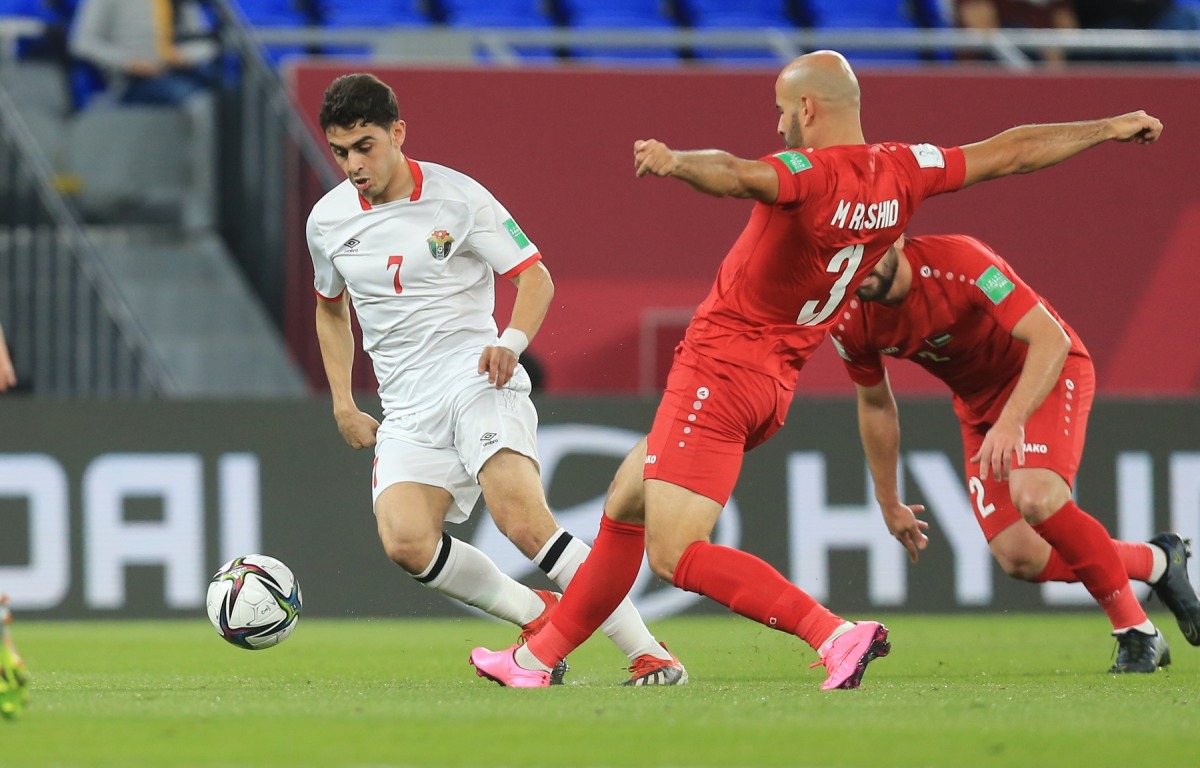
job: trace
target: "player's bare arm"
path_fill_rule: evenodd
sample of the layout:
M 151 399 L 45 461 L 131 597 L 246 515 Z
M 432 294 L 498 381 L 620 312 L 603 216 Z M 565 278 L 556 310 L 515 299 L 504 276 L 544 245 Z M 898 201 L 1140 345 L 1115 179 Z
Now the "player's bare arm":
M 539 260 L 512 278 L 517 291 L 511 318 L 498 343 L 484 348 L 478 364 L 478 373 L 487 374 L 489 383 L 501 388 L 509 382 L 517 366 L 520 355 L 539 330 L 549 309 L 554 293 L 554 287 L 549 271 Z
M 344 292 L 338 299 L 331 301 L 318 299 L 315 318 L 317 335 L 323 363 L 332 396 L 334 415 L 339 431 L 350 446 L 357 450 L 374 445 L 379 424 L 373 417 L 359 410 L 353 399 L 351 380 L 354 351 L 354 340 L 350 324 L 349 296 Z
M 877 500 L 890 533 L 905 547 L 912 562 L 918 562 L 919 551 L 926 548 L 929 539 L 925 533 L 929 523 L 917 518 L 917 514 L 924 511 L 924 505 L 906 505 L 899 498 L 897 484 L 900 436 L 898 410 L 886 375 L 879 384 L 869 387 L 856 384 L 860 436 L 872 476 Z
M 634 145 L 636 175 L 670 176 L 681 179 L 699 191 L 717 197 L 751 198 L 772 205 L 779 197 L 779 180 L 775 169 L 768 163 L 756 160 L 746 160 L 720 150 L 674 151 L 658 140 L 637 140 Z
M 979 182 L 1014 174 L 1030 173 L 1053 165 L 1106 141 L 1128 142 L 1147 144 L 1157 141 L 1163 129 L 1162 122 L 1141 110 L 1123 115 L 1097 120 L 1069 123 L 1028 125 L 1011 128 L 987 140 L 962 146 L 967 167 L 963 188 Z
M 1070 337 L 1043 305 L 1039 304 L 1029 310 L 1013 328 L 1012 336 L 1028 345 L 1027 355 L 1018 381 L 997 420 L 985 437 L 979 451 L 970 461 L 980 463 L 980 478 L 986 480 L 990 475 L 1001 481 L 1007 481 L 1014 464 L 1019 467 L 1025 464 L 1024 443 L 1024 426 L 1028 419 L 1041 405 L 1058 380 L 1071 347 Z

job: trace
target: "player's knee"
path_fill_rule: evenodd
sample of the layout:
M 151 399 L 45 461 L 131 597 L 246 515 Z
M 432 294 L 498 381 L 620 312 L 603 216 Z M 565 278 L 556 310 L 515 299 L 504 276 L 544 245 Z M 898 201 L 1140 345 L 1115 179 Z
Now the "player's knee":
M 1055 504 L 1054 500 L 1039 487 L 1026 488 L 1015 491 L 1012 499 L 1014 504 L 1024 519 L 1031 524 L 1040 523 L 1050 516 L 1062 504 Z
M 658 576 L 669 583 L 674 583 L 674 574 L 679 558 L 679 553 L 672 548 L 654 544 L 647 541 L 647 559 L 652 571 Z
M 1041 567 L 1032 558 L 1021 552 L 994 552 L 994 557 L 1006 575 L 1012 578 L 1025 581 L 1034 581 L 1041 571 Z
M 382 540 L 383 547 L 389 559 L 409 573 L 419 573 L 427 567 L 432 557 L 432 548 L 415 541 L 393 537 Z

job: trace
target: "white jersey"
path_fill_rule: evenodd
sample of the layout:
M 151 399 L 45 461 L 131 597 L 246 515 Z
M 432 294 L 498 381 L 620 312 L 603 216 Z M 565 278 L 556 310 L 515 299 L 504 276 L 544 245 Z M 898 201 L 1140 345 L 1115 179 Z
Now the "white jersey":
M 408 159 L 416 186 L 410 198 L 371 206 L 348 180 L 331 190 L 314 206 L 307 223 L 307 239 L 315 271 L 314 288 L 321 299 L 335 300 L 347 289 L 362 329 L 363 345 L 373 362 L 385 415 L 431 407 L 459 379 L 473 374 L 483 348 L 497 341 L 498 333 L 494 318 L 494 272 L 510 278 L 541 258 L 537 250 L 506 210 L 484 187 L 470 177 L 443 166 Z

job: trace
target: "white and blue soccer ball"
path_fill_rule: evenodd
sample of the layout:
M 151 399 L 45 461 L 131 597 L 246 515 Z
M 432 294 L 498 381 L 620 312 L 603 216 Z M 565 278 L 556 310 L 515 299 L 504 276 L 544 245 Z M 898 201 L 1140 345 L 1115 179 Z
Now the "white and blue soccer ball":
M 295 629 L 302 607 L 302 598 L 299 584 L 290 568 L 275 558 L 259 554 L 251 554 L 236 558 L 223 565 L 213 576 L 207 591 L 207 611 L 211 622 L 221 636 L 232 645 L 251 650 L 268 648 L 283 642 Z

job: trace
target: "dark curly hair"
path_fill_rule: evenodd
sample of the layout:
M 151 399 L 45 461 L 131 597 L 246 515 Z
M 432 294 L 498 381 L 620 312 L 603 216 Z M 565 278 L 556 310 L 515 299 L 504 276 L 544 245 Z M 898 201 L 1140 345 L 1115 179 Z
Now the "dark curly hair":
M 320 126 L 323 132 L 333 125 L 350 130 L 361 122 L 388 128 L 399 119 L 398 103 L 393 90 L 371 73 L 355 73 L 341 76 L 334 80 L 325 92 L 319 119 Z

